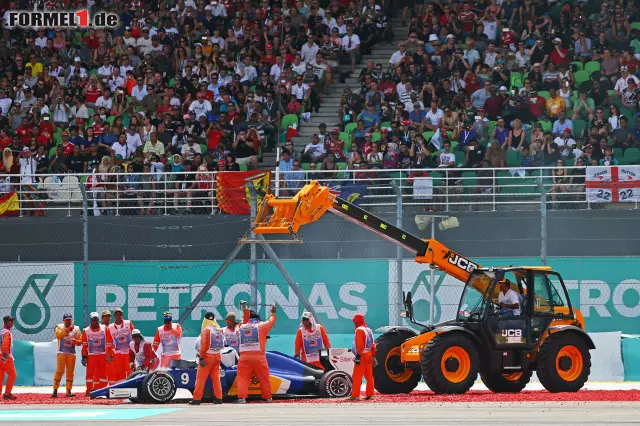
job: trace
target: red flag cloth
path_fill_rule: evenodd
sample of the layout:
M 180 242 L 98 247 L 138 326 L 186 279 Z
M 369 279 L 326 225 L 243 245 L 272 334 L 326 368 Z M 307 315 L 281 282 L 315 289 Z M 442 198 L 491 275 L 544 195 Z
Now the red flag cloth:
M 257 171 L 237 172 L 219 172 L 216 176 L 216 197 L 218 201 L 218 207 L 225 213 L 229 214 L 246 215 L 250 214 L 250 193 L 246 183 L 252 181 L 256 188 L 258 196 L 258 207 L 264 195 L 269 193 L 270 175 L 270 171 L 265 171 L 255 170 Z

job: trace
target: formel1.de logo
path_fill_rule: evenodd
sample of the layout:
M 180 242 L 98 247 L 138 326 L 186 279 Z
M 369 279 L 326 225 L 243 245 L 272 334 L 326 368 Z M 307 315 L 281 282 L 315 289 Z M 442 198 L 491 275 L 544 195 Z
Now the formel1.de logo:
M 9 11 L 5 24 L 9 28 L 17 27 L 24 28 L 113 28 L 117 26 L 119 21 L 118 15 L 114 13 L 101 11 L 90 15 L 88 9 L 73 11 L 29 11 L 23 10 L 13 11 Z

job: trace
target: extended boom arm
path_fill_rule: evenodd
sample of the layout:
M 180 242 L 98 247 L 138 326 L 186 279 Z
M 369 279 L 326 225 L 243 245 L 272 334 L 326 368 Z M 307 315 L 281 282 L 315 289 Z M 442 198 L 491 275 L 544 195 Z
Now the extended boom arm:
M 316 221 L 328 211 L 340 216 L 401 246 L 415 254 L 415 262 L 423 264 L 428 264 L 464 282 L 468 279 L 470 272 L 480 266 L 449 249 L 435 239 L 421 239 L 350 203 L 330 193 L 328 188 L 318 184 L 315 180 L 306 185 L 291 199 L 277 199 L 272 195 L 266 195 L 261 205 L 255 220 L 253 231 L 257 234 L 297 234 L 301 226 Z

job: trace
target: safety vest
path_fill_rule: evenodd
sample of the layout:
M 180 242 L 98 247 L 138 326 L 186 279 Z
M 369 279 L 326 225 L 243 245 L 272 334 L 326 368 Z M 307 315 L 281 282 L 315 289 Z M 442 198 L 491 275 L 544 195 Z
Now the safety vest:
M 224 347 L 225 339 L 223 329 L 215 327 L 210 327 L 210 340 L 209 347 L 206 352 L 209 354 L 219 354 Z
M 109 325 L 109 330 L 113 339 L 114 349 L 115 354 L 129 354 L 129 345 L 132 340 L 130 321 L 124 320 L 122 325 L 118 326 L 114 323 Z
M 240 338 L 239 349 L 240 353 L 244 352 L 253 351 L 260 351 L 259 330 L 258 323 L 248 323 L 240 326 L 239 332 L 240 334 Z
M 362 330 L 365 332 L 366 338 L 365 347 L 362 353 L 370 353 L 374 343 L 374 338 L 372 330 L 368 327 L 364 326 L 361 326 L 356 329 L 356 333 L 358 329 Z M 352 348 L 352 352 L 357 355 L 356 347 L 356 343 L 355 332 L 354 334 L 354 338 Z
M 63 354 L 69 354 L 76 355 L 76 341 L 80 339 L 80 330 L 78 326 L 74 326 L 73 330 L 64 337 L 59 339 L 58 346 L 58 353 Z M 62 329 L 66 329 L 65 328 L 64 324 L 58 324 L 57 328 L 58 327 Z
M 223 330 L 224 337 L 226 341 L 227 346 L 231 347 L 237 352 L 239 352 L 240 336 L 239 327 L 236 327 L 233 331 L 226 327 Z
M 322 336 L 319 324 L 314 331 L 309 331 L 304 327 L 300 327 L 302 337 L 304 353 L 305 353 L 306 362 L 320 362 L 320 351 L 323 346 Z
M 159 335 L 162 347 L 162 355 L 180 355 L 180 339 L 177 334 L 177 324 L 172 323 L 172 330 L 166 331 L 164 325 L 159 327 L 158 328 Z
M 102 355 L 106 354 L 106 326 L 100 323 L 98 331 L 92 330 L 90 325 L 84 329 L 87 339 L 88 349 L 88 355 Z
M 137 366 L 143 366 L 145 358 L 144 349 L 144 345 L 149 345 L 151 349 L 155 356 L 154 358 L 157 358 L 157 355 L 153 349 L 152 345 L 146 341 L 141 341 L 138 349 L 136 352 L 135 346 L 135 342 L 131 341 L 129 344 L 129 348 L 134 354 L 135 359 Z
M 0 329 L 0 348 L 2 347 L 3 341 L 6 335 L 10 337 L 11 337 L 11 331 L 5 328 Z M 11 339 L 11 345 L 10 349 L 9 358 L 13 359 L 14 348 L 13 345 L 13 339 Z

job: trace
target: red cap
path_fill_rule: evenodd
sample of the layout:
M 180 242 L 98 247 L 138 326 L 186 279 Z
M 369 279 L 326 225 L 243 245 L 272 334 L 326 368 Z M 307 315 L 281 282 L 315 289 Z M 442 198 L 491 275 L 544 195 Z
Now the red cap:
M 66 131 L 62 131 L 61 136 L 68 136 L 68 132 L 65 130 Z
M 365 137 L 370 137 L 373 135 L 369 132 L 367 132 L 366 134 L 365 132 Z
M 567 128 L 565 128 L 563 132 L 564 133 L 571 133 L 571 129 Z
M 401 123 L 404 127 L 404 125 L 408 125 L 411 124 L 411 121 L 407 120 L 403 120 Z
M 273 45 L 271 44 L 267 44 L 266 46 L 266 50 L 267 48 L 268 50 L 273 48 Z

